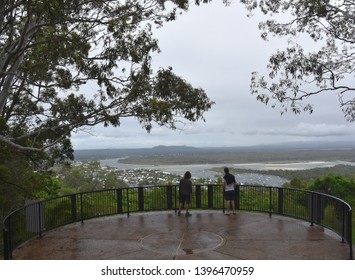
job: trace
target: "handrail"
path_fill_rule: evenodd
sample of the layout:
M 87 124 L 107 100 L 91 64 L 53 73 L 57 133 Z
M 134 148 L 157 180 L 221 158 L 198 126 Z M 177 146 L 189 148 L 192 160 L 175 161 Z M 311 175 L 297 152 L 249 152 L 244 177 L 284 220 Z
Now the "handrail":
M 59 197 L 52 199 L 31 203 L 10 213 L 3 222 L 4 259 L 11 259 L 12 253 L 20 244 L 33 237 L 42 235 L 42 233 L 64 225 L 97 217 L 119 214 L 129 214 L 133 212 L 172 210 L 176 211 L 178 206 L 178 185 L 161 185 L 159 186 L 149 186 L 103 190 L 83 192 Z M 353 260 L 352 239 L 352 210 L 350 205 L 341 199 L 322 193 L 304 190 L 278 187 L 245 185 L 238 185 L 236 189 L 235 206 L 239 210 L 262 212 L 286 216 L 307 221 L 312 225 L 317 224 L 329 229 L 338 234 L 349 246 L 349 258 Z M 193 188 L 191 207 L 197 209 L 216 209 L 224 211 L 225 207 L 221 184 L 213 184 L 201 185 L 195 184 Z

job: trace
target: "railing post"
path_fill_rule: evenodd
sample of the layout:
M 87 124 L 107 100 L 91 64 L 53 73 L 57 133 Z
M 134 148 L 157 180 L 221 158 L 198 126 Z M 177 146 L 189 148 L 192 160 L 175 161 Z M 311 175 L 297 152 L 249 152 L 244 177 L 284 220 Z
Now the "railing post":
M 272 213 L 272 188 L 270 187 L 268 187 L 269 191 L 269 217 L 271 217 Z
M 76 198 L 76 194 L 72 194 L 71 196 L 70 194 L 71 204 L 71 213 L 72 221 L 77 221 L 77 209 Z
M 320 224 L 324 216 L 324 198 L 322 195 L 322 194 L 312 192 L 311 205 L 312 205 L 311 212 L 311 216 L 312 226 L 314 222 Z
M 278 214 L 283 215 L 283 188 L 278 188 Z
M 236 185 L 235 192 L 235 209 L 238 210 L 240 209 L 240 185 Z M 224 202 L 224 198 L 223 196 L 223 200 Z
M 127 210 L 127 214 L 128 218 L 130 214 L 130 210 L 129 203 L 130 203 L 129 198 L 129 188 L 126 188 L 126 196 Z
M 171 186 L 167 186 L 167 193 L 166 191 L 167 198 L 166 196 L 167 204 L 167 209 L 171 210 L 172 208 L 173 210 L 173 202 L 172 195 L 173 191 L 172 190 L 172 186 L 170 185 Z
M 201 185 L 196 185 L 195 188 L 196 205 L 196 208 L 201 208 Z
M 207 189 L 208 193 L 208 207 L 209 209 L 213 209 L 213 187 L 212 185 L 208 185 Z
M 143 190 L 144 191 L 143 187 L 139 187 L 138 190 L 138 203 L 139 211 L 144 211 L 144 194 Z
M 80 218 L 82 224 L 84 222 L 83 207 L 83 193 L 80 193 Z
M 43 218 L 42 211 L 42 203 L 40 202 L 37 203 L 38 207 L 38 226 L 39 228 L 38 229 L 40 238 L 42 235 L 42 216 Z
M 116 190 L 117 206 L 117 213 L 121 213 L 123 212 L 122 201 L 122 189 L 118 189 Z
M 311 212 L 310 218 L 311 222 L 311 226 L 315 225 L 313 224 L 314 220 L 314 194 L 315 193 L 311 192 L 311 206 L 310 204 Z
M 342 239 L 342 243 L 345 243 L 344 235 L 345 237 L 347 233 L 346 232 L 346 215 L 345 211 L 346 213 L 345 207 L 346 209 L 346 205 L 343 204 L 342 207 L 342 231 L 341 235 Z

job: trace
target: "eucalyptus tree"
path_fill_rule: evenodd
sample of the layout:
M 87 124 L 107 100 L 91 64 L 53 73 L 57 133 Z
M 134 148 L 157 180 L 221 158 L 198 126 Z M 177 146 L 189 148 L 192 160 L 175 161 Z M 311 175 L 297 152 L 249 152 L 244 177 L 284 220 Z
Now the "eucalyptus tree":
M 270 57 L 268 67 L 268 77 L 257 72 L 252 72 L 251 85 L 251 92 L 256 95 L 258 100 L 266 104 L 271 103 L 273 107 L 280 107 L 282 113 L 289 110 L 297 114 L 303 111 L 313 113 L 313 104 L 304 101 L 315 95 L 338 94 L 339 105 L 347 121 L 355 121 L 355 100 L 354 96 L 355 90 L 354 82 L 355 56 L 354 48 L 355 38 L 355 1 L 339 0 L 258 1 L 254 0 L 241 0 L 251 13 L 258 9 L 270 18 L 259 24 L 262 36 L 266 40 L 272 35 L 287 39 L 288 45 L 286 49 L 277 51 Z M 279 17 L 283 12 L 286 16 Z
M 0 7 L 0 142 L 3 147 L 14 150 L 31 154 L 38 154 L 44 151 L 57 157 L 64 156 L 71 156 L 72 150 L 70 135 L 74 132 L 99 124 L 119 126 L 122 118 L 133 117 L 149 132 L 152 128 L 153 123 L 173 129 L 177 128 L 179 122 L 204 120 L 203 115 L 213 104 L 203 89 L 194 87 L 184 79 L 175 74 L 171 68 L 153 69 L 151 62 L 153 53 L 159 52 L 158 40 L 153 36 L 153 29 L 162 26 L 164 22 L 175 20 L 178 14 L 188 9 L 189 0 L 124 0 L 2 0 Z M 209 0 L 197 0 L 196 5 Z

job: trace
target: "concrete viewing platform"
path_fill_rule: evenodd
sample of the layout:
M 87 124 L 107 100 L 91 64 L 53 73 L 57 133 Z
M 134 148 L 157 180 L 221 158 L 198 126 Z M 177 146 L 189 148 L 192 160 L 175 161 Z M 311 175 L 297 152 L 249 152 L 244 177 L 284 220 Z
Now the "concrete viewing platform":
M 58 260 L 207 260 L 343 260 L 349 259 L 349 245 L 341 242 L 341 238 L 333 232 L 318 225 L 310 226 L 309 222 L 281 216 L 239 211 L 234 215 L 226 216 L 221 211 L 199 210 L 191 210 L 192 217 L 179 216 L 172 211 L 151 212 L 143 213 L 131 213 L 129 217 L 125 214 L 93 219 L 64 226 L 43 234 L 43 236 L 34 238 L 19 246 L 13 253 L 13 259 Z

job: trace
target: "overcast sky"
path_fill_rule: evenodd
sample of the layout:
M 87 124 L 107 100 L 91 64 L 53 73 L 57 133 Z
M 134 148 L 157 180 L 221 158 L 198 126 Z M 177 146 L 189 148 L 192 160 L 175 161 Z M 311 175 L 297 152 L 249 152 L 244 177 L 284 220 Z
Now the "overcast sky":
M 269 56 L 278 49 L 284 49 L 286 39 L 272 38 L 267 42 L 261 40 L 258 22 L 262 20 L 261 16 L 247 17 L 247 12 L 237 1 L 228 7 L 214 0 L 214 3 L 198 7 L 192 6 L 188 12 L 182 15 L 175 21 L 167 24 L 156 32 L 162 53 L 154 54 L 153 62 L 156 67 L 173 67 L 174 73 L 184 78 L 195 87 L 201 87 L 216 104 L 205 115 L 206 122 L 199 122 L 185 125 L 184 130 L 173 131 L 163 127 L 155 126 L 149 135 L 135 119 L 125 119 L 119 128 L 105 128 L 98 126 L 91 130 L 90 134 L 81 132 L 73 136 L 72 141 L 75 149 L 100 148 L 139 148 L 161 145 L 212 146 L 244 146 L 299 141 L 352 141 L 355 135 L 355 124 L 346 121 L 339 107 L 337 95 L 317 96 L 311 99 L 315 109 L 313 114 L 304 113 L 300 115 L 288 114 L 281 115 L 279 110 L 264 105 L 251 95 L 249 88 L 250 84 L 251 72 L 265 73 Z

